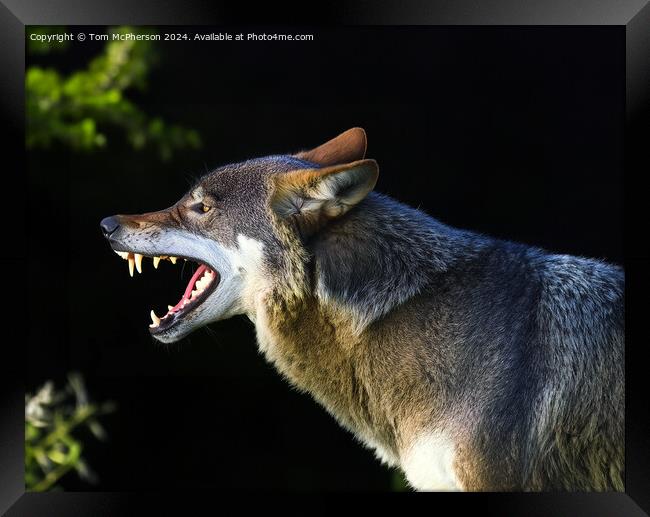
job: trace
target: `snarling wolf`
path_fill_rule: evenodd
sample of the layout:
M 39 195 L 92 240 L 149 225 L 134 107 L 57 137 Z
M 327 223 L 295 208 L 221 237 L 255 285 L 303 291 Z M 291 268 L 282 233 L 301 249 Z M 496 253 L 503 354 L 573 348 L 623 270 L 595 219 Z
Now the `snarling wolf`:
M 624 274 L 621 268 L 597 260 L 558 254 L 449 227 L 425 214 L 373 191 L 378 177 L 378 163 L 366 157 L 366 134 L 355 127 L 316 148 L 289 155 L 274 155 L 223 166 L 208 173 L 171 208 L 149 214 L 111 216 L 100 223 L 112 249 L 128 261 L 131 273 L 141 271 L 143 256 L 152 257 L 156 268 L 160 259 L 192 261 L 199 264 L 181 299 L 160 318 L 152 310 L 151 336 L 164 343 L 177 341 L 199 327 L 242 313 L 254 321 L 260 351 L 293 386 L 310 394 L 387 465 L 400 467 L 413 488 L 421 490 L 513 491 L 528 490 L 624 490 Z

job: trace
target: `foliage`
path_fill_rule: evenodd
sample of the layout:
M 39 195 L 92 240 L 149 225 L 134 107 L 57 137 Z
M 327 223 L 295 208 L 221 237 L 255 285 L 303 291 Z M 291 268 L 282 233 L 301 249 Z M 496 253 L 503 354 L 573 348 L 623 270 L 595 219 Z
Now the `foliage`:
M 28 67 L 26 73 L 26 145 L 28 149 L 50 147 L 53 142 L 60 142 L 76 150 L 90 151 L 107 145 L 106 129 L 112 127 L 123 131 L 131 145 L 137 150 L 149 145 L 156 145 L 162 159 L 169 159 L 175 149 L 200 147 L 201 143 L 198 132 L 180 126 L 167 124 L 159 117 L 150 117 L 126 97 L 129 90 L 145 91 L 150 68 L 157 61 L 153 41 L 113 40 L 109 37 L 102 53 L 92 59 L 86 68 L 66 75 L 55 69 L 33 65 Z M 28 52 L 32 55 L 47 55 L 55 49 L 60 51 L 67 47 L 62 44 L 31 42 L 28 36 Z M 108 30 L 109 36 L 115 33 L 152 34 L 152 30 L 144 28 L 120 27 Z M 49 34 L 61 32 L 52 28 L 32 27 L 30 33 Z
M 83 443 L 71 433 L 81 427 L 86 427 L 99 440 L 106 440 L 107 433 L 99 422 L 98 417 L 115 410 L 115 406 L 111 401 L 99 405 L 90 403 L 82 377 L 78 374 L 73 373 L 68 376 L 68 382 L 64 390 L 56 391 L 52 381 L 47 381 L 34 396 L 25 395 L 25 488 L 30 491 L 44 491 L 54 488 L 57 482 L 71 470 L 75 470 L 82 479 L 91 483 L 96 482 L 97 477 L 88 466 L 82 456 Z

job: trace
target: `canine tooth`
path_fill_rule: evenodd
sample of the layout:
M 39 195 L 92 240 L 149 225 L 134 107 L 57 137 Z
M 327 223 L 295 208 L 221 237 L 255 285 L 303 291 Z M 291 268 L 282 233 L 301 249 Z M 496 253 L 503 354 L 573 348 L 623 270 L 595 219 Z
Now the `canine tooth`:
M 134 275 L 134 270 L 135 262 L 134 258 L 130 253 L 128 257 L 129 272 L 131 277 L 135 276 Z
M 135 256 L 135 265 L 138 272 L 139 273 L 141 274 L 142 272 L 142 263 L 143 255 L 136 253 Z
M 160 257 L 153 257 L 153 265 L 155 269 L 157 269 L 161 259 Z
M 160 318 L 158 318 L 153 309 L 151 311 L 150 315 L 152 320 L 152 325 L 149 326 L 152 327 L 156 327 L 158 326 L 160 322 Z
M 124 252 L 116 251 L 114 250 L 116 254 L 117 254 L 122 258 L 126 260 L 127 259 L 129 254 L 128 252 Z
M 177 260 L 177 257 L 169 257 L 169 260 L 173 263 L 171 264 L 176 264 Z
M 168 306 L 168 311 L 171 311 L 173 308 L 173 306 L 169 305 Z

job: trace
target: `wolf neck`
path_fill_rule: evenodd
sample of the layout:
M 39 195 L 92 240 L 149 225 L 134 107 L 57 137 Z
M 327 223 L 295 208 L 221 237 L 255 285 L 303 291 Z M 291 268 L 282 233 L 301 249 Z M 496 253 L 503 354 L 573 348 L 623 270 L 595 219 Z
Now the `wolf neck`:
M 313 287 L 316 298 L 325 306 L 350 315 L 354 332 L 359 333 L 371 323 L 381 318 L 397 306 L 420 293 L 433 278 L 449 269 L 458 257 L 467 255 L 472 234 L 448 227 L 419 211 L 380 194 L 371 193 L 367 198 L 345 216 L 329 225 L 308 247 L 313 259 Z
M 363 377 L 374 370 L 372 358 L 382 353 L 376 348 L 374 330 L 368 326 L 378 322 L 394 308 L 427 289 L 438 275 L 444 274 L 459 259 L 468 257 L 476 236 L 447 227 L 424 214 L 386 197 L 373 194 L 340 219 L 334 222 L 295 257 L 289 275 L 296 277 L 290 282 L 275 282 L 270 288 L 258 291 L 255 324 L 259 348 L 270 362 L 298 389 L 309 392 L 345 426 L 369 443 L 380 444 L 387 455 L 394 454 L 396 440 L 394 422 L 377 407 L 383 394 L 369 390 L 377 384 Z M 302 288 L 286 288 L 288 283 L 295 285 L 302 284 Z

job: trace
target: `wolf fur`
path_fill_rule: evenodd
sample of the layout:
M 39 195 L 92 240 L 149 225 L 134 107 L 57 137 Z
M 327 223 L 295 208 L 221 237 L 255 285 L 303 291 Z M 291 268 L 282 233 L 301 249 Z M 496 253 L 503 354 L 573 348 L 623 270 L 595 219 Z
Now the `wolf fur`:
M 372 190 L 377 179 L 377 163 L 365 159 L 365 132 L 356 128 L 313 150 L 291 155 L 278 155 L 225 166 L 205 176 L 179 203 L 167 210 L 140 216 L 118 216 L 119 228 L 108 236 L 113 248 L 149 254 L 176 254 L 224 264 L 224 302 L 210 314 L 210 299 L 204 303 L 203 316 L 189 316 L 157 339 L 174 342 L 202 324 L 244 313 L 254 322 L 260 351 L 293 386 L 310 395 L 389 466 L 401 467 L 412 487 L 421 490 L 510 491 L 533 490 L 624 490 L 624 273 L 619 267 L 597 260 L 557 254 L 447 226 L 422 212 Z M 219 210 L 205 221 L 186 211 L 206 195 Z

